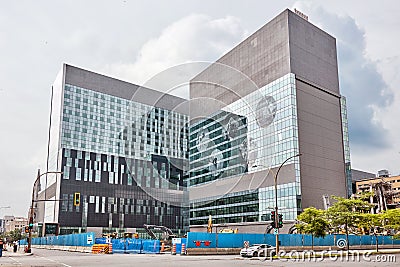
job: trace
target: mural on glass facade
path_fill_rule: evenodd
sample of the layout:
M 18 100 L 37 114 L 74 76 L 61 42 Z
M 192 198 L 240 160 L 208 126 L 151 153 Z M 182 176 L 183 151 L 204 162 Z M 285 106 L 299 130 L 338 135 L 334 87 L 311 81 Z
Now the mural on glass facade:
M 247 138 L 247 118 L 229 112 L 221 111 L 209 118 L 201 121 L 191 126 L 190 143 L 190 177 L 197 177 L 190 180 L 190 184 L 193 185 L 214 180 L 220 178 L 228 176 L 232 173 L 238 174 L 243 173 L 247 170 L 247 153 L 243 152 L 248 149 L 243 147 Z

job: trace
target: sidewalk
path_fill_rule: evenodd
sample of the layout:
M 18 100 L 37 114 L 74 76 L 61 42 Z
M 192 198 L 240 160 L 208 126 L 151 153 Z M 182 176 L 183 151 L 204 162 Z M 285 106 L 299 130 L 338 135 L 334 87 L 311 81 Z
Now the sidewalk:
M 32 253 L 25 253 L 21 250 L 19 250 L 16 252 L 15 253 L 11 250 L 10 252 L 10 250 L 4 251 L 3 249 L 2 256 L 3 257 L 15 257 L 30 256 L 34 254 Z

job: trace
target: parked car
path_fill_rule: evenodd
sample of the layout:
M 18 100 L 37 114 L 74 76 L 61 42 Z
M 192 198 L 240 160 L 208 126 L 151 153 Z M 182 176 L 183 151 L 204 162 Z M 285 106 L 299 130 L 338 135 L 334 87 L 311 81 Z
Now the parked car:
M 276 249 L 275 247 L 268 244 L 255 244 L 245 248 L 241 249 L 240 254 L 243 257 L 258 257 L 256 256 L 263 257 L 272 257 L 276 255 Z

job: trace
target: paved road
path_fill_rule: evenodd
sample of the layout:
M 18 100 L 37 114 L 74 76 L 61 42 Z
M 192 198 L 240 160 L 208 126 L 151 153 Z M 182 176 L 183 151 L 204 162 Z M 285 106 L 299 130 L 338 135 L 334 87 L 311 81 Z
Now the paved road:
M 379 258 L 381 262 L 377 262 L 377 256 L 384 256 L 382 255 L 372 255 L 365 261 L 361 257 L 359 261 L 357 259 L 353 260 L 340 259 L 332 260 L 325 258 L 322 262 L 320 259 L 308 261 L 308 260 L 295 262 L 292 260 L 283 259 L 271 261 L 261 261 L 257 259 L 242 258 L 237 256 L 183 256 L 166 254 L 160 255 L 126 254 L 98 255 L 70 252 L 58 251 L 39 249 L 33 249 L 33 255 L 28 256 L 24 255 L 15 255 L 8 253 L 0 258 L 0 266 L 14 266 L 58 267 L 81 266 L 94 266 L 98 267 L 103 266 L 171 266 L 175 267 L 188 266 L 192 267 L 203 266 L 211 267 L 216 266 L 224 267 L 233 266 L 325 266 L 334 267 L 357 266 L 367 267 L 374 266 L 382 267 L 387 266 L 397 266 L 400 259 L 400 254 L 394 255 L 396 262 L 392 260 L 388 263 L 388 255 L 385 255 L 387 262 L 382 262 L 383 258 Z

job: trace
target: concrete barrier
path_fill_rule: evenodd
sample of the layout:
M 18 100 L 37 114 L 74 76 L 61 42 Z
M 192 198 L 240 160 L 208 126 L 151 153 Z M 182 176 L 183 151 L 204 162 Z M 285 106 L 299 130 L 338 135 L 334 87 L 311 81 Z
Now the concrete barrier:
M 32 245 L 32 248 L 44 249 L 53 250 L 57 250 L 74 252 L 87 253 L 91 253 L 91 246 L 87 247 L 79 246 L 63 246 L 45 245 Z
M 91 253 L 91 247 L 80 247 L 78 250 L 78 252 L 85 253 Z

